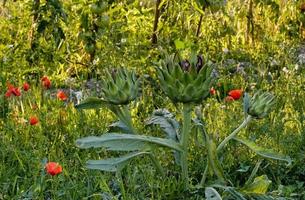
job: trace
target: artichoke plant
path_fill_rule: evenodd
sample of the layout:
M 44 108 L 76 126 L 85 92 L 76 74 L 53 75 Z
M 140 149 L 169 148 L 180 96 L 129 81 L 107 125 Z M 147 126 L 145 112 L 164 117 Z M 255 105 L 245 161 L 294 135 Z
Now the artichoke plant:
M 136 77 L 135 73 L 132 71 L 128 71 L 122 68 L 121 68 L 117 70 L 113 70 L 111 73 L 109 72 L 106 73 L 106 77 L 102 82 L 102 92 L 101 97 L 102 95 L 103 100 L 110 104 L 117 105 L 125 105 L 136 99 L 139 95 L 140 91 L 140 79 Z
M 249 105 L 249 109 L 248 107 L 247 113 L 251 116 L 255 118 L 260 119 L 264 117 L 270 112 L 272 107 L 275 103 L 275 96 L 268 92 L 263 92 L 259 91 L 254 94 L 254 95 L 251 99 Z
M 161 87 L 167 96 L 175 103 L 179 102 L 186 103 L 199 103 L 207 97 L 214 80 L 212 73 L 213 68 L 207 64 L 204 64 L 202 56 L 193 56 L 190 60 L 184 60 L 179 62 L 175 62 L 175 55 L 172 54 L 165 59 L 161 61 L 161 67 L 157 69 L 158 77 L 160 81 Z

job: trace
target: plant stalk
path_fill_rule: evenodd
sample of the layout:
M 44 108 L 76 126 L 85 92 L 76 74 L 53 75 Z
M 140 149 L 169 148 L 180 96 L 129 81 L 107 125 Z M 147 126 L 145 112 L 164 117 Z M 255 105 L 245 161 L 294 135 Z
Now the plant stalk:
M 160 11 L 159 6 L 161 2 L 161 0 L 157 0 L 156 2 L 155 13 L 154 23 L 153 27 L 153 31 L 151 40 L 153 45 L 157 44 L 157 34 L 159 19 L 160 15 Z
M 185 190 L 188 186 L 188 159 L 187 161 L 188 153 L 188 147 L 190 134 L 191 126 L 191 116 L 192 106 L 189 104 L 185 104 L 187 103 L 183 104 L 183 125 L 181 139 L 180 143 L 182 147 L 183 151 L 181 155 L 181 159 L 182 175 L 182 179 L 184 186 Z
M 239 127 L 235 129 L 232 133 L 223 140 L 217 148 L 217 152 L 220 152 L 227 143 L 236 136 L 239 131 L 243 128 L 246 127 L 248 123 L 252 120 L 252 118 L 249 114 Z
M 163 169 L 160 163 L 156 158 L 154 155 L 150 154 L 149 155 L 149 156 L 157 170 L 163 178 L 164 176 L 165 178 L 165 174 Z

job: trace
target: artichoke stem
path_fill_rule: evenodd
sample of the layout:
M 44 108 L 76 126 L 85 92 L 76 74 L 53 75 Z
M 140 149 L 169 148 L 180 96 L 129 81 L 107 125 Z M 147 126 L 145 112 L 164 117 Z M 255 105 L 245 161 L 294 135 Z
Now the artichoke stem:
M 183 184 L 185 189 L 189 188 L 188 187 L 188 159 L 187 161 L 188 153 L 188 147 L 190 134 L 191 126 L 191 116 L 192 106 L 189 104 L 185 103 L 184 105 L 183 103 L 183 125 L 181 139 L 180 143 L 182 147 L 183 151 L 181 157 L 182 178 Z
M 239 127 L 235 129 L 232 133 L 223 140 L 217 148 L 217 152 L 219 153 L 228 142 L 236 136 L 239 131 L 243 128 L 247 126 L 247 125 L 252 119 L 252 118 L 249 114 Z

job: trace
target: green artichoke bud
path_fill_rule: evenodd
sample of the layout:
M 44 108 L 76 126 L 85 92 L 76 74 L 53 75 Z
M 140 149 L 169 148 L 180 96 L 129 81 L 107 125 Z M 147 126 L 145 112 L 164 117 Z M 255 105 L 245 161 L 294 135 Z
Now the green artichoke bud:
M 210 89 L 215 79 L 211 76 L 213 67 L 208 64 L 204 64 L 202 56 L 192 56 L 190 60 L 183 60 L 179 62 L 175 61 L 175 55 L 169 55 L 165 59 L 160 61 L 161 65 L 157 70 L 159 80 L 160 80 L 161 87 L 164 92 L 174 103 L 178 102 L 187 103 L 199 103 L 207 97 L 208 97 Z
M 251 99 L 249 105 L 247 113 L 252 116 L 256 118 L 260 119 L 264 117 L 271 111 L 272 107 L 275 103 L 275 96 L 268 92 L 263 92 L 259 91 L 254 94 L 254 95 Z
M 111 72 L 107 72 L 105 80 L 102 81 L 102 91 L 101 95 L 102 97 L 107 103 L 116 105 L 120 105 L 127 104 L 134 100 L 139 96 L 140 92 L 140 79 L 136 77 L 135 73 L 132 70 L 131 72 L 124 69 L 120 69 L 116 70 L 112 70 Z

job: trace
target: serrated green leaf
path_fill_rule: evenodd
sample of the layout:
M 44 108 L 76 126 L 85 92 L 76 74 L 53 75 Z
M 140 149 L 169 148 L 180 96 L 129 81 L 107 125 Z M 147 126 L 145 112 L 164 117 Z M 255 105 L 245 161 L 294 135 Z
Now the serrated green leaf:
M 80 148 L 84 148 L 84 149 L 93 147 L 94 148 L 104 147 L 105 148 L 109 150 L 120 151 L 131 151 L 140 150 L 148 146 L 155 145 L 159 146 L 166 147 L 179 151 L 182 151 L 180 144 L 169 139 L 159 138 L 150 136 L 138 135 L 123 134 L 113 133 L 108 133 L 99 137 L 93 136 L 91 136 L 79 139 L 76 141 L 76 145 Z
M 247 139 L 243 139 L 236 137 L 234 139 L 239 142 L 245 145 L 255 152 L 256 153 L 261 156 L 267 158 L 269 158 L 277 160 L 285 161 L 290 165 L 292 161 L 290 157 L 279 153 L 274 152 L 274 151 L 269 149 L 265 149 L 256 145 L 254 142 L 246 140 Z
M 100 99 L 96 97 L 88 97 L 88 98 L 80 103 L 81 104 L 75 105 L 76 110 L 77 109 L 81 109 L 79 110 L 86 109 L 98 109 L 106 105 L 107 105 L 107 103 L 101 99 Z
M 134 158 L 145 154 L 151 154 L 148 152 L 134 152 L 117 158 L 112 158 L 101 160 L 91 160 L 87 161 L 86 166 L 87 168 L 91 169 L 95 169 L 104 171 L 115 172 L 122 169 Z

